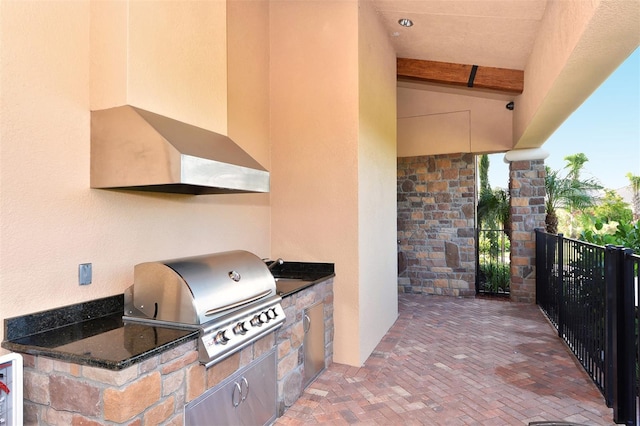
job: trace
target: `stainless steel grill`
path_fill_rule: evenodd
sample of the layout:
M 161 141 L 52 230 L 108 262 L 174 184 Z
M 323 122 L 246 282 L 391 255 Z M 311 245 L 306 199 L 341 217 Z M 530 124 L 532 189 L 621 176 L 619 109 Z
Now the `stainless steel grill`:
M 125 321 L 135 321 L 172 327 L 200 329 L 198 348 L 200 362 L 208 366 L 230 355 L 281 326 L 286 317 L 280 303 L 281 297 L 276 295 L 275 280 L 264 262 L 258 256 L 246 251 L 231 251 L 200 256 L 137 264 L 134 269 L 134 284 L 125 291 Z

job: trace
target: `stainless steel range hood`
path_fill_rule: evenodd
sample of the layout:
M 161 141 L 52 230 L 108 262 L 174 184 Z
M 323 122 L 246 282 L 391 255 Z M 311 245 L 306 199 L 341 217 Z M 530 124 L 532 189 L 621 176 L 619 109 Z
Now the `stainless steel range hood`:
M 113 108 L 91 112 L 91 187 L 189 194 L 208 194 L 258 192 L 269 192 L 269 173 L 228 137 L 163 116 L 126 105 Z

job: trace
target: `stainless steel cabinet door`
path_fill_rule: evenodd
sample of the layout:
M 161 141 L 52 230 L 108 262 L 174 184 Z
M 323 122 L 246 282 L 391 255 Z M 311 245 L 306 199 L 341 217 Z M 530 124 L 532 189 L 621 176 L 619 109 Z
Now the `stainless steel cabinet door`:
M 184 422 L 186 426 L 244 425 L 251 426 L 272 424 L 276 417 L 276 357 L 275 350 L 271 350 L 268 354 L 257 360 L 189 403 L 185 408 Z
M 215 425 L 229 425 L 238 423 L 236 409 L 233 405 L 231 400 L 233 395 L 235 394 L 236 380 L 228 380 L 204 393 L 199 397 L 188 404 L 185 408 L 185 415 L 184 422 L 186 426 Z
M 325 335 L 324 318 L 324 303 L 320 302 L 306 309 L 304 313 L 303 322 L 305 333 L 303 345 L 304 345 L 304 388 L 325 368 L 325 343 L 324 339 Z
M 239 406 L 239 424 L 249 426 L 268 424 L 275 419 L 276 409 L 276 366 L 275 351 L 272 351 L 269 356 L 263 358 L 256 365 L 245 372 L 240 379 L 240 383 L 242 390 L 242 398 L 244 398 Z

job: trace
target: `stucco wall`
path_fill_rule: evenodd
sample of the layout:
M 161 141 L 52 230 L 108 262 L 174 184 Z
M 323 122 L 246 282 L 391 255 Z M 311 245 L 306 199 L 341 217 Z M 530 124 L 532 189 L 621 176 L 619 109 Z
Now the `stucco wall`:
M 335 308 L 334 317 L 336 332 L 334 346 L 334 361 L 357 364 L 359 360 L 359 309 L 358 288 L 359 276 L 358 253 L 358 109 L 357 2 L 302 2 L 274 1 L 270 3 L 271 29 L 271 129 L 273 170 L 271 198 L 272 214 L 272 254 L 285 259 L 335 263 L 336 278 L 334 282 Z
M 515 99 L 514 122 L 514 141 L 516 149 L 540 147 L 553 132 L 591 95 L 640 44 L 640 2 L 632 0 L 616 1 L 600 0 L 576 1 L 548 1 L 539 33 L 525 69 L 524 92 Z
M 187 2 L 128 1 L 127 76 L 127 99 L 130 104 L 178 119 L 205 128 L 227 134 L 227 5 L 225 1 Z
M 433 90 L 425 90 L 425 86 L 413 83 L 404 82 L 399 85 L 397 93 L 398 113 L 398 157 L 405 157 L 456 153 L 503 152 L 511 149 L 513 145 L 512 133 L 513 112 L 505 108 L 508 100 L 504 95 L 488 98 L 469 96 L 476 92 L 468 91 L 466 95 L 462 89 L 455 93 L 444 93 Z
M 225 2 L 187 2 L 178 12 L 171 3 L 119 2 L 0 2 L 0 290 L 0 319 L 120 293 L 132 283 L 133 267 L 138 262 L 244 248 L 264 257 L 270 256 L 269 231 L 269 194 L 184 196 L 89 189 L 89 110 L 129 103 L 216 131 L 227 131 L 227 108 L 227 55 Z M 228 119 L 237 128 L 245 125 L 261 137 L 249 143 L 239 136 L 236 141 L 269 170 L 268 136 L 263 126 L 265 110 L 246 109 L 241 118 Z M 78 286 L 78 263 L 93 263 L 93 283 L 88 286 Z M 268 86 L 253 83 L 265 75 L 246 72 L 243 77 L 254 89 L 259 100 L 268 95 Z M 249 40 L 268 50 L 268 40 L 260 35 Z M 157 34 L 160 22 L 166 23 L 169 16 L 177 25 L 164 25 L 167 34 Z M 265 55 L 251 58 L 264 68 Z M 140 56 L 147 43 L 152 51 Z M 268 20 L 266 8 L 258 15 Z
M 348 1 L 308 2 L 272 1 L 271 6 L 271 52 L 272 194 L 272 254 L 286 259 L 335 262 L 334 315 L 335 326 L 334 361 L 360 366 L 396 317 L 395 294 L 390 300 L 385 300 L 395 289 L 395 249 L 393 231 L 395 227 L 394 179 L 395 171 L 395 112 L 393 98 L 395 94 L 395 59 L 368 4 Z
M 249 152 L 265 167 L 270 170 L 271 145 L 269 140 L 270 130 L 269 93 L 270 72 L 269 67 L 269 0 L 227 0 L 227 88 L 228 134 L 233 140 L 241 142 L 244 149 Z
M 359 288 L 361 336 L 360 365 L 364 362 L 397 318 L 396 202 L 396 66 L 395 55 L 388 38 L 370 3 L 362 0 L 359 11 L 359 123 L 358 186 L 360 279 Z

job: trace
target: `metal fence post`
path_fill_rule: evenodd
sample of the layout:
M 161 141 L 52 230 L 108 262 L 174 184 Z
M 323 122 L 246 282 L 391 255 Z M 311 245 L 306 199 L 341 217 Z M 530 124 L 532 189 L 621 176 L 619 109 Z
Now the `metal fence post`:
M 558 320 L 558 336 L 563 339 L 564 333 L 564 327 L 566 311 L 564 293 L 564 253 L 563 234 L 558 234 L 556 251 L 557 253 L 557 292 L 556 299 L 557 297 Z
M 535 250 L 536 284 L 536 305 L 540 305 L 540 300 L 542 296 L 543 286 L 543 280 L 547 279 L 546 275 L 542 271 L 546 271 L 544 262 L 546 258 L 544 250 L 545 246 L 543 238 L 544 236 L 542 228 L 535 228 L 535 232 L 536 244 Z
M 614 422 L 618 424 L 636 425 L 636 389 L 635 328 L 634 266 L 632 255 L 634 250 L 608 245 L 605 252 L 606 282 L 606 343 L 605 360 L 606 364 L 605 389 L 605 398 L 607 405 L 613 407 L 614 417 Z
M 481 232 L 479 227 L 476 228 L 475 252 L 476 263 L 475 280 L 475 291 L 477 296 L 480 292 L 480 279 L 481 275 L 480 270 L 480 238 Z
M 614 342 L 617 352 L 613 365 L 613 375 L 614 385 L 613 389 L 614 411 L 614 422 L 621 424 L 636 425 L 636 395 L 635 370 L 636 366 L 635 351 L 635 308 L 634 285 L 634 264 L 632 256 L 633 250 L 626 248 L 618 248 L 620 264 L 620 274 L 617 283 L 615 321 Z
M 605 352 L 605 390 L 604 394 L 606 403 L 608 407 L 612 407 L 614 403 L 614 363 L 616 356 L 616 348 L 614 344 L 615 336 L 615 325 L 616 299 L 618 275 L 618 251 L 614 245 L 607 245 L 605 249 L 605 337 L 606 341 Z

